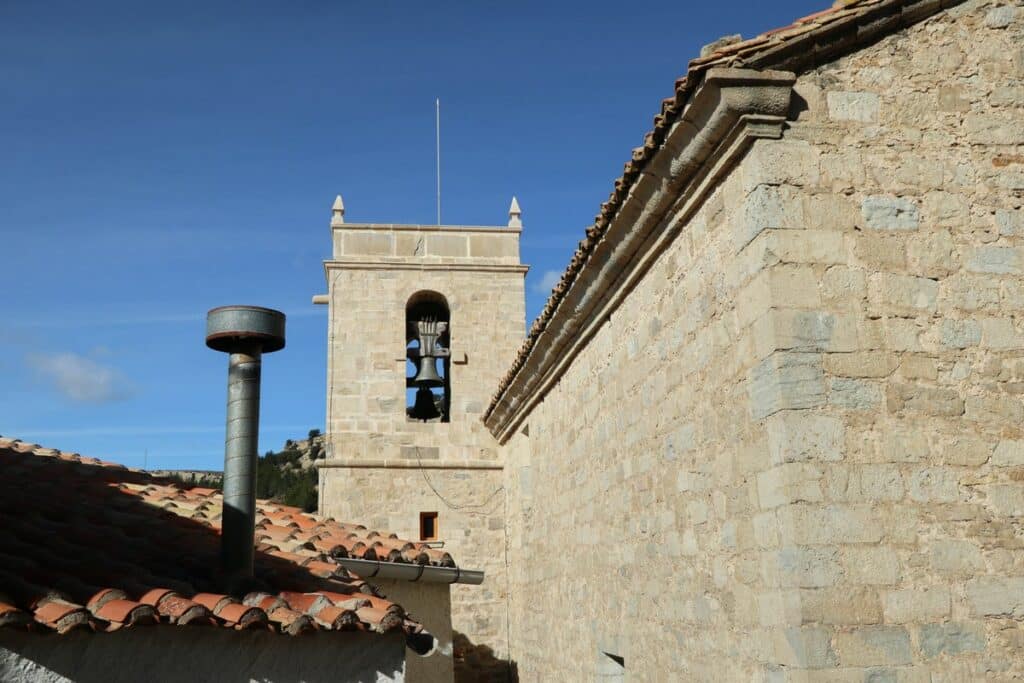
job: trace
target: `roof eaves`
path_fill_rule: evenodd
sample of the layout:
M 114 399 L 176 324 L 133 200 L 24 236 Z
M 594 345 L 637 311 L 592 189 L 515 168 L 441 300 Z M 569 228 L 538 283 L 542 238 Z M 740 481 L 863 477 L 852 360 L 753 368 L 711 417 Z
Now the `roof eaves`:
M 800 19 L 789 26 L 767 32 L 749 40 L 727 45 L 706 56 L 691 61 L 686 75 L 677 79 L 673 96 L 664 100 L 651 132 L 646 135 L 644 145 L 634 150 L 621 175 L 614 183 L 614 189 L 579 245 L 541 312 L 534 321 L 510 368 L 503 377 L 483 417 L 488 424 L 495 410 L 506 401 L 505 394 L 515 377 L 521 372 L 539 337 L 550 321 L 562 308 L 562 301 L 571 289 L 582 266 L 589 260 L 594 248 L 617 213 L 644 166 L 663 142 L 665 133 L 678 118 L 685 105 L 710 68 L 723 65 L 761 69 L 781 69 L 801 72 L 836 59 L 856 49 L 966 0 L 840 0 L 833 7 Z

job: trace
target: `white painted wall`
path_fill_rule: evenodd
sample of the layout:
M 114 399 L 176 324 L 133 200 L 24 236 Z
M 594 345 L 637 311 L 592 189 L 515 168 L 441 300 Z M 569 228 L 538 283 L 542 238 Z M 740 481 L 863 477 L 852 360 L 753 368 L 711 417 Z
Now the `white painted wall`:
M 136 683 L 141 680 L 150 683 L 192 681 L 200 682 L 317 683 L 321 682 L 384 683 L 405 681 L 405 643 L 403 634 L 332 633 L 320 632 L 293 637 L 262 631 L 237 631 L 213 627 L 160 626 L 134 627 L 110 634 L 75 632 L 66 635 L 31 633 L 0 628 L 0 681 L 7 683 Z

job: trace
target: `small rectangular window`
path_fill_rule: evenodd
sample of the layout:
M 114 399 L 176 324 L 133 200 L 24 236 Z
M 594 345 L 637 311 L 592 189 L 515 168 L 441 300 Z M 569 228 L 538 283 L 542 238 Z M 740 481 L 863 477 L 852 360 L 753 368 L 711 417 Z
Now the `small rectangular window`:
M 420 512 L 420 541 L 427 541 L 436 540 L 438 537 L 437 512 Z

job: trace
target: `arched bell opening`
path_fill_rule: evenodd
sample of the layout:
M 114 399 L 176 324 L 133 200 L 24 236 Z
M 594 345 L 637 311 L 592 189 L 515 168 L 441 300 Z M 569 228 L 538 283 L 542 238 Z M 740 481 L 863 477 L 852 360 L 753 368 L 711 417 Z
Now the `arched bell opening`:
M 438 292 L 423 290 L 412 295 L 406 305 L 406 372 L 407 415 L 410 420 L 449 422 L 451 395 L 450 376 L 450 311 L 446 298 Z

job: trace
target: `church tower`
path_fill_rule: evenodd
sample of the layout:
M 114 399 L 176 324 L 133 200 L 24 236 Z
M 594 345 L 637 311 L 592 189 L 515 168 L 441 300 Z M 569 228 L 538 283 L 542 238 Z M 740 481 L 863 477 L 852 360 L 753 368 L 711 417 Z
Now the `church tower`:
M 327 377 L 327 457 L 320 469 L 320 513 L 341 520 L 358 520 L 374 528 L 391 530 L 404 538 L 440 543 L 463 566 L 486 571 L 484 586 L 452 586 L 453 627 L 474 642 L 505 649 L 504 601 L 506 597 L 503 472 L 497 444 L 480 419 L 525 334 L 525 275 L 529 267 L 520 264 L 521 210 L 513 197 L 507 226 L 488 227 L 346 223 L 341 196 L 335 200 L 331 222 L 333 258 L 324 262 L 328 293 L 313 300 L 329 305 Z

